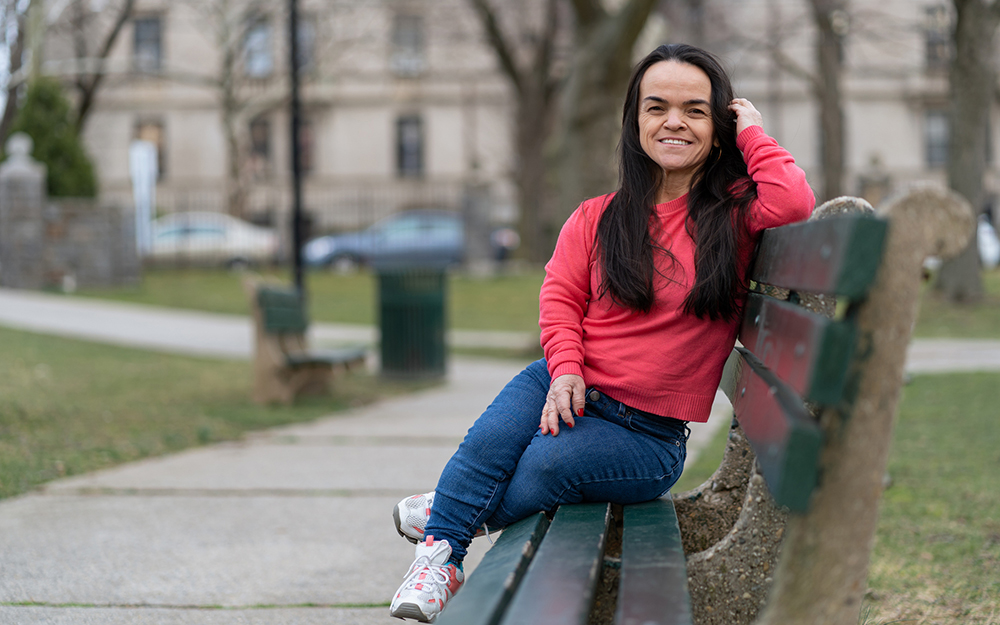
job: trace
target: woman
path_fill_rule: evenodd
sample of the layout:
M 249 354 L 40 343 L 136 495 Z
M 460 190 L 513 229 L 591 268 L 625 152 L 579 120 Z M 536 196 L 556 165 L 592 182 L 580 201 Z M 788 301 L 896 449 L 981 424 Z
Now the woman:
M 541 341 L 546 355 L 512 380 L 474 425 L 442 473 L 436 491 L 402 500 L 393 512 L 398 532 L 418 544 L 415 561 L 390 606 L 393 617 L 432 621 L 464 580 L 461 563 L 479 528 L 501 528 L 537 512 L 552 510 L 563 502 L 604 501 L 626 504 L 650 500 L 665 494 L 680 476 L 686 455 L 687 421 L 706 422 L 725 361 L 734 343 L 745 295 L 744 280 L 758 235 L 764 229 L 808 218 L 815 200 L 803 174 L 788 153 L 763 132 L 761 116 L 747 99 L 734 99 L 731 84 L 720 64 L 710 54 L 688 45 L 666 45 L 653 50 L 634 70 L 626 95 L 619 151 L 619 188 L 614 194 L 585 201 L 568 219 L 561 232 L 540 293 Z

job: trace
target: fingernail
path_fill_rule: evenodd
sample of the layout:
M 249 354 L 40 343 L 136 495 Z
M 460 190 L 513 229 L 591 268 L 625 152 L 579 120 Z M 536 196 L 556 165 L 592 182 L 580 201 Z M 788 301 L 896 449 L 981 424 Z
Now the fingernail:
M 570 422 L 566 424 L 568 427 L 572 428 L 574 427 L 574 423 Z
M 582 408 L 578 410 L 578 416 L 582 417 L 583 415 L 584 417 L 584 409 Z

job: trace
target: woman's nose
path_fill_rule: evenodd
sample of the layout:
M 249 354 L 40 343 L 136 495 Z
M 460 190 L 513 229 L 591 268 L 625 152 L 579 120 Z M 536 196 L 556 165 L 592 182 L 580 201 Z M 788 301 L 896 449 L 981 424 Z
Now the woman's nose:
M 679 111 L 669 110 L 664 123 L 667 128 L 676 129 L 683 127 L 684 123 L 683 117 Z

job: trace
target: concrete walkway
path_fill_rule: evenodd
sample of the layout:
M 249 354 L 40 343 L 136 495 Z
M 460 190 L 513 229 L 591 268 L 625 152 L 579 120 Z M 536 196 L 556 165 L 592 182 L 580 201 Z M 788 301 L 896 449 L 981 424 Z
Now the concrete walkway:
M 315 421 L 254 434 L 241 442 L 211 446 L 50 483 L 43 490 L 0 502 L 0 623 L 312 624 L 334 625 L 396 623 L 382 604 L 389 600 L 412 558 L 412 546 L 397 536 L 390 519 L 392 505 L 405 495 L 429 490 L 473 419 L 526 363 L 456 357 L 443 386 Z M 250 326 L 245 318 L 167 310 L 0 289 L 0 325 L 29 330 L 202 356 L 247 358 L 250 348 Z M 1000 369 L 1000 342 L 917 341 L 910 352 L 909 370 Z M 372 329 L 319 325 L 314 338 L 321 343 L 371 343 Z M 709 424 L 697 428 L 690 444 L 692 459 L 715 428 L 727 423 L 724 397 Z M 535 340 L 524 335 L 465 333 L 466 345 L 509 346 L 513 340 Z M 490 544 L 484 539 L 475 541 L 467 565 L 471 571 Z

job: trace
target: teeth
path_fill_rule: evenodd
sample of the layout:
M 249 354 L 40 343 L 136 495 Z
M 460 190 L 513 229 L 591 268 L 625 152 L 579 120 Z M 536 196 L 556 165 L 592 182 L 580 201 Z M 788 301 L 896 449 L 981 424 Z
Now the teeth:
M 659 141 L 662 143 L 676 145 L 687 145 L 690 143 L 682 140 L 674 139 L 664 139 Z

